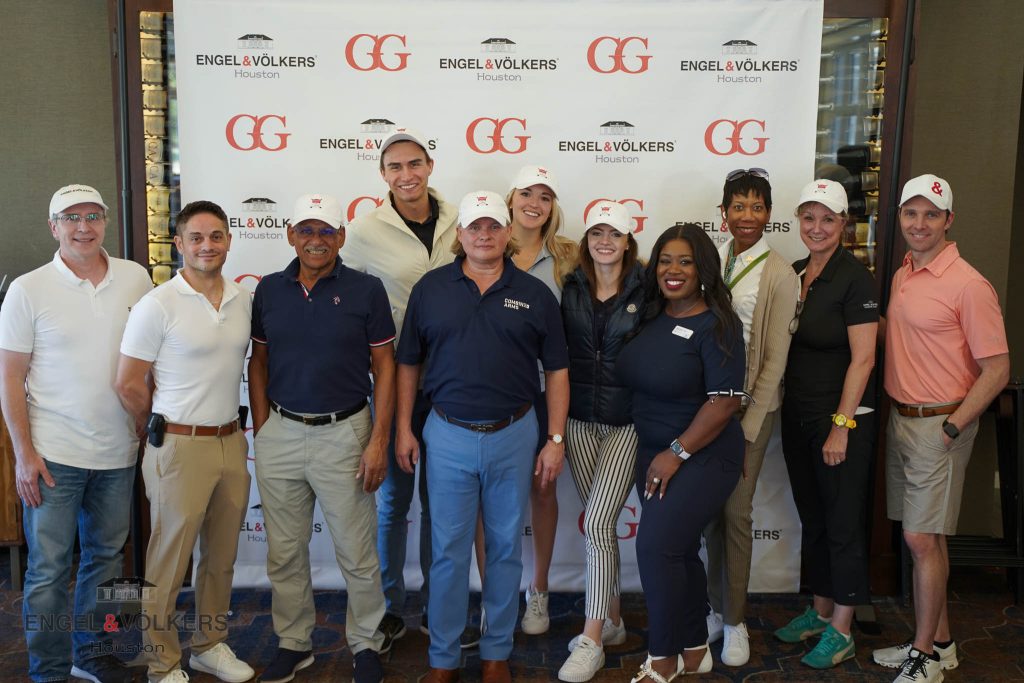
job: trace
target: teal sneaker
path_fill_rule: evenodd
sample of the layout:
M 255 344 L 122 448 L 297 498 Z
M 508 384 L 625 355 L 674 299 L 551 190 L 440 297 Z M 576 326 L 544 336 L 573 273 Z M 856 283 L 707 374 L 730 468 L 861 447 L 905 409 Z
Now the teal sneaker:
M 774 636 L 783 642 L 792 643 L 800 642 L 825 631 L 830 622 L 821 619 L 815 609 L 809 606 L 804 613 L 790 621 L 787 625 L 775 631 Z
M 845 636 L 829 625 L 824 632 L 816 646 L 806 655 L 801 659 L 802 663 L 816 669 L 826 669 L 831 668 L 846 660 L 855 657 L 855 643 L 852 636 Z

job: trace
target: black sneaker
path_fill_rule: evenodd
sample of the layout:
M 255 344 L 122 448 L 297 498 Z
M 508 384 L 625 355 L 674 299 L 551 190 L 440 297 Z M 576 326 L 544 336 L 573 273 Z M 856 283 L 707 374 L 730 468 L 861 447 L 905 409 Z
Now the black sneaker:
M 133 677 L 132 671 L 128 668 L 116 657 L 112 655 L 104 655 L 92 658 L 83 661 L 80 665 L 72 665 L 71 675 L 95 683 L 129 683 Z
M 279 647 L 273 660 L 257 679 L 261 683 L 286 683 L 293 680 L 296 672 L 311 665 L 314 661 L 312 650 L 302 651 L 297 651 Z
M 383 617 L 378 628 L 383 633 L 393 641 L 399 639 L 405 635 L 407 631 L 404 620 L 398 615 L 387 612 Z
M 481 628 L 470 625 L 465 628 L 460 637 L 460 647 L 465 650 L 472 649 L 478 646 L 482 636 Z
M 354 655 L 354 675 L 353 679 L 354 683 L 380 683 L 383 679 L 383 672 L 378 653 L 370 649 L 365 649 Z

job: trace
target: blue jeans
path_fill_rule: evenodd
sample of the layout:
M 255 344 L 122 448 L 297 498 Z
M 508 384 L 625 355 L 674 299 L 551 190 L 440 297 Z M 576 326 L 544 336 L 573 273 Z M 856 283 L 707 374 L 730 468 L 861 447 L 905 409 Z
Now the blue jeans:
M 104 654 L 104 644 L 111 640 L 102 629 L 106 613 L 117 613 L 116 605 L 97 607 L 97 591 L 103 583 L 120 575 L 122 567 L 122 549 L 128 535 L 135 467 L 106 470 L 89 470 L 46 461 L 46 465 L 57 486 L 50 488 L 40 481 L 41 505 L 35 508 L 24 506 L 24 528 L 29 549 L 22 613 L 29 656 L 29 676 L 36 682 L 64 680 L 69 677 L 72 662 L 79 667 L 85 661 Z M 68 591 L 77 529 L 81 551 L 75 589 L 73 619 L 68 618 Z
M 381 580 L 387 611 L 398 614 L 403 611 L 406 598 L 404 571 L 407 550 L 408 522 L 407 518 L 416 483 L 416 474 L 406 473 L 398 466 L 394 449 L 395 433 L 393 427 L 388 448 L 388 473 L 377 493 L 377 511 L 378 521 L 377 546 L 381 570 Z M 427 607 L 429 592 L 429 575 L 431 563 L 430 508 L 426 478 L 426 446 L 423 439 L 423 427 L 432 407 L 421 391 L 417 391 L 412 417 L 412 430 L 419 442 L 420 456 L 420 470 L 419 492 L 421 508 L 419 550 L 423 582 L 420 593 L 423 610 Z
M 470 563 L 478 513 L 482 511 L 486 554 L 482 603 L 487 616 L 487 630 L 480 642 L 480 658 L 487 660 L 507 660 L 512 650 L 513 634 L 518 616 L 519 590 L 522 574 L 521 542 L 526 508 L 529 498 L 538 428 L 533 410 L 504 430 L 486 434 L 475 432 L 448 423 L 432 412 L 423 432 L 431 453 L 426 467 L 433 506 L 431 584 L 433 588 L 429 604 L 430 647 L 429 662 L 432 667 L 451 669 L 459 667 L 461 656 L 459 638 L 464 628 L 468 603 Z

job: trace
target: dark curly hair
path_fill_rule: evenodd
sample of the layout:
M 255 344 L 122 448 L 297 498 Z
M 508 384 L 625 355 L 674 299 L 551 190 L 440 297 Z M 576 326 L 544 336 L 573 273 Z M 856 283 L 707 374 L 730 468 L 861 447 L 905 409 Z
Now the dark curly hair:
M 693 223 L 681 223 L 666 229 L 655 242 L 645 272 L 645 310 L 642 324 L 656 318 L 665 308 L 665 300 L 660 290 L 657 279 L 658 260 L 666 244 L 674 240 L 685 240 L 692 250 L 704 301 L 716 318 L 715 333 L 717 344 L 727 358 L 731 355 L 736 338 L 742 338 L 742 325 L 732 306 L 732 295 L 721 276 L 721 264 L 718 251 L 710 238 L 701 227 Z

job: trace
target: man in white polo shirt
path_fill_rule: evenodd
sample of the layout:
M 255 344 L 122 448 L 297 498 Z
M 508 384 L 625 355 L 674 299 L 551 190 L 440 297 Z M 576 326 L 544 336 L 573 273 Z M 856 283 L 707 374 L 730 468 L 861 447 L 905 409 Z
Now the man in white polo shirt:
M 150 501 L 151 532 L 146 561 L 146 581 L 154 585 L 149 599 L 144 599 L 143 641 L 150 655 L 149 681 L 183 682 L 189 679 L 180 667 L 179 627 L 183 625 L 174 607 L 197 537 L 201 541 L 195 588 L 196 620 L 184 622 L 192 632 L 190 667 L 226 681 L 240 683 L 254 676 L 253 669 L 237 658 L 225 642 L 233 572 L 240 527 L 248 500 L 251 479 L 246 466 L 247 443 L 238 418 L 240 380 L 250 332 L 251 296 L 221 274 L 231 240 L 224 211 L 213 202 L 201 201 L 187 204 L 176 217 L 175 244 L 185 263 L 176 276 L 144 297 L 131 312 L 122 343 L 116 388 L 125 407 L 140 421 L 147 420 L 149 438 L 142 466 L 147 496 Z
M 51 262 L 13 280 L 0 314 L 0 401 L 15 451 L 17 493 L 23 504 L 23 519 L 29 554 L 22 611 L 29 658 L 29 677 L 35 681 L 67 680 L 69 674 L 95 682 L 128 681 L 131 675 L 110 652 L 110 637 L 102 631 L 103 617 L 96 613 L 97 586 L 121 574 L 122 548 L 128 534 L 130 503 L 138 443 L 132 418 L 121 406 L 114 389 L 118 345 L 131 307 L 152 287 L 147 271 L 138 264 L 109 256 L 102 247 L 108 209 L 97 190 L 84 185 L 70 185 L 55 192 L 49 206 L 49 228 L 60 245 Z M 53 620 L 67 614 L 68 590 L 76 530 L 80 527 L 81 558 L 77 574 L 72 625 Z

